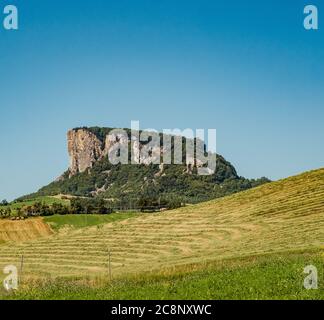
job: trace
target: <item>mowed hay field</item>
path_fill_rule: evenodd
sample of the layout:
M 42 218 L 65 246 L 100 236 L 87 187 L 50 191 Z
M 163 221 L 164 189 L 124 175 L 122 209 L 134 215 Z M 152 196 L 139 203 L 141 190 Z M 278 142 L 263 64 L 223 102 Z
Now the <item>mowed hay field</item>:
M 42 237 L 46 237 L 53 234 L 52 230 L 48 224 L 44 222 L 42 218 L 34 218 L 32 219 L 15 221 L 7 220 L 0 220 L 0 244 L 6 242 L 17 242 L 15 243 L 23 242 L 34 239 Z
M 322 247 L 324 242 L 324 168 L 294 177 L 264 185 L 260 187 L 224 198 L 167 212 L 135 216 L 125 220 L 79 229 L 72 229 L 67 232 L 58 232 L 50 236 L 21 243 L 0 244 L 0 267 L 10 264 L 19 264 L 20 255 L 24 254 L 24 277 L 31 277 L 94 276 L 107 275 L 108 256 L 107 251 L 111 249 L 111 268 L 114 279 L 127 275 L 157 270 L 189 264 L 196 264 L 233 258 L 239 259 L 245 257 L 303 249 L 312 250 Z

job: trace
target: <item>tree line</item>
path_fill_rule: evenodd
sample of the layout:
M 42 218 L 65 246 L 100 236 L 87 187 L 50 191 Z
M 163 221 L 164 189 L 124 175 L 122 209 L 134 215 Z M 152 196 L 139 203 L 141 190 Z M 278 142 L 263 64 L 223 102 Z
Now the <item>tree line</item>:
M 0 217 L 4 218 L 12 216 L 14 212 L 16 217 L 24 217 L 47 216 L 56 215 L 79 214 L 110 214 L 116 211 L 133 210 L 144 212 L 151 212 L 177 208 L 184 205 L 179 198 L 163 198 L 147 194 L 142 196 L 134 202 L 130 202 L 121 200 L 115 201 L 108 201 L 101 198 L 74 198 L 70 199 L 70 204 L 55 203 L 49 204 L 40 201 L 36 201 L 32 204 L 19 207 L 15 209 L 10 208 L 9 203 L 0 203 Z

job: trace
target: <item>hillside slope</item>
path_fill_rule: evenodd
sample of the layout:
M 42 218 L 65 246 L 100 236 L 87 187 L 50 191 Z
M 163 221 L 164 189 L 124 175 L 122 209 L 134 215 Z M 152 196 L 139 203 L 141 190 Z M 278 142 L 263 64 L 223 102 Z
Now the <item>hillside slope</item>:
M 152 270 L 183 264 L 238 257 L 306 248 L 318 248 L 324 245 L 324 168 L 276 182 L 220 199 L 163 213 L 142 216 L 100 226 L 73 231 L 66 234 L 58 234 L 46 239 L 35 240 L 27 243 L 8 246 L 4 245 L 0 246 L 0 266 L 16 262 L 19 254 L 23 253 L 25 257 L 25 272 L 38 275 L 74 275 L 107 273 L 107 249 L 112 250 L 112 271 L 114 275 Z
M 9 241 L 16 242 L 21 242 L 34 239 L 41 237 L 46 237 L 53 234 L 53 232 L 49 226 L 40 218 L 27 219 L 29 220 L 20 221 L 0 220 L 0 243 Z

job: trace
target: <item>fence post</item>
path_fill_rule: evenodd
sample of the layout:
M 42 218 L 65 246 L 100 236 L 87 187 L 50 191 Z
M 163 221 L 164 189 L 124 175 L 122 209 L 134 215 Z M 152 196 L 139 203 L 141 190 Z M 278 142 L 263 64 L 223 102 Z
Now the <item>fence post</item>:
M 112 279 L 111 264 L 111 252 L 109 248 L 108 250 L 108 264 L 109 278 L 110 282 Z
M 20 277 L 20 283 L 22 280 L 23 270 L 24 260 L 24 256 L 22 253 L 21 257 L 20 266 L 20 274 L 19 279 Z

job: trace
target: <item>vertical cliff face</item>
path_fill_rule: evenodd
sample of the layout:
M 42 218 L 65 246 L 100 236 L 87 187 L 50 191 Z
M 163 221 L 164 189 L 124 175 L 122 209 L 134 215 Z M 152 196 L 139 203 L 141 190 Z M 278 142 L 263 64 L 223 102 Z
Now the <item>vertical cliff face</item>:
M 95 134 L 85 129 L 74 129 L 69 131 L 67 135 L 68 141 L 68 151 L 70 159 L 70 164 L 69 168 L 70 176 L 74 175 L 80 172 L 84 172 L 87 168 L 91 168 L 96 161 L 100 160 L 103 155 L 103 143 L 97 138 Z
M 107 156 L 114 155 L 117 151 L 120 145 L 125 145 L 130 146 L 131 150 L 132 163 L 148 165 L 151 163 L 155 163 L 160 164 L 161 157 L 166 151 L 165 147 L 161 146 L 159 142 L 154 145 L 148 145 L 139 141 L 139 136 L 135 135 L 125 137 L 125 135 L 115 131 L 104 134 L 96 134 L 87 128 L 76 128 L 68 131 L 67 137 L 68 141 L 68 151 L 70 159 L 69 173 L 69 177 L 71 177 L 78 173 L 81 173 L 92 167 L 98 161 Z M 201 166 L 204 164 L 198 159 L 187 157 L 187 173 L 191 174 L 194 165 Z
M 70 177 L 78 173 L 82 173 L 87 169 L 92 167 L 95 162 L 115 151 L 116 144 L 129 144 L 128 138 L 118 133 L 113 134 L 111 133 L 101 140 L 92 132 L 86 128 L 71 129 L 67 134 L 68 144 L 68 151 L 70 159 L 69 174 Z M 141 164 L 140 163 L 147 165 L 151 161 L 160 157 L 160 147 L 152 148 L 150 157 L 146 157 L 141 154 L 141 150 L 145 147 L 138 141 L 136 137 L 132 137 L 131 144 L 133 159 L 133 163 Z

